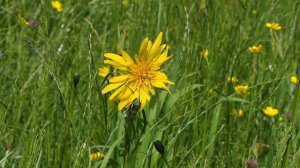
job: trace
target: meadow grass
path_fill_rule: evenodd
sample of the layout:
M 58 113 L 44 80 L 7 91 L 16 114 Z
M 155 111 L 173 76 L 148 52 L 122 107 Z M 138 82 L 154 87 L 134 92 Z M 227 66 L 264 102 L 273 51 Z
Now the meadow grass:
M 0 167 L 7 167 L 179 167 L 246 167 L 247 160 L 257 160 L 257 167 L 300 167 L 299 101 L 300 95 L 299 84 L 291 84 L 290 79 L 291 75 L 299 75 L 300 37 L 299 20 L 300 0 L 285 1 L 275 0 L 258 1 L 238 0 L 184 0 L 162 1 L 122 0 L 61 1 L 64 8 L 60 13 L 51 7 L 51 1 L 18 1 L 0 0 L 0 142 Z M 170 46 L 170 53 L 173 57 L 162 69 L 176 85 L 169 86 L 172 95 L 163 90 L 157 91 L 145 108 L 145 113 L 139 112 L 131 119 L 126 119 L 122 113 L 118 112 L 116 104 L 108 102 L 109 94 L 103 95 L 99 92 L 108 82 L 98 75 L 98 68 L 103 66 L 103 54 L 107 52 L 116 52 L 119 44 L 132 56 L 137 53 L 141 42 L 146 37 L 154 40 L 160 31 L 164 33 L 163 41 Z M 227 81 L 230 76 L 236 76 L 239 80 L 238 84 L 248 84 L 250 94 L 240 95 L 234 92 L 235 85 Z M 268 106 L 279 109 L 278 115 L 270 117 L 263 113 L 263 109 Z M 19 21 L 18 14 L 26 20 L 32 19 L 39 23 L 35 26 L 26 26 Z M 154 147 L 154 140 L 160 140 L 166 150 L 162 156 Z M 282 29 L 278 31 L 270 30 L 264 25 L 268 22 L 280 23 Z M 262 43 L 261 53 L 250 53 L 248 47 Z M 98 159 L 90 160 L 90 154 L 100 152 L 105 156 Z M 239 116 L 233 109 L 243 109 L 244 113 Z M 201 56 L 201 51 L 208 50 L 207 58 Z

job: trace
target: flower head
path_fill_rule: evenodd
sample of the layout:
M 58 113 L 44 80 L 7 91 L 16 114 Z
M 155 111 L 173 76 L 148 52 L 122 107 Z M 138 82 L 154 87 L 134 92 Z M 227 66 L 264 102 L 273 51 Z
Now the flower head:
M 251 159 L 247 160 L 246 164 L 247 168 L 255 168 L 256 167 L 258 163 L 256 159 Z
M 209 54 L 209 50 L 207 49 L 205 49 L 201 51 L 200 55 L 206 59 L 207 59 Z
M 164 155 L 165 151 L 165 150 L 164 146 L 160 140 L 155 140 L 153 143 L 156 150 L 162 155 Z
M 109 73 L 110 72 L 108 67 L 106 66 L 101 67 L 103 68 L 98 68 L 98 75 L 102 77 L 106 77 Z
M 58 12 L 62 12 L 63 10 L 63 6 L 61 2 L 59 1 L 51 1 L 51 3 L 52 7 L 58 11 Z
M 238 115 L 239 117 L 243 117 L 244 115 L 244 110 L 243 109 L 239 109 L 238 111 Z
M 29 26 L 29 24 L 27 20 L 23 17 L 20 15 L 18 15 L 19 22 L 23 25 L 25 26 Z
M 122 5 L 126 10 L 129 6 L 129 0 L 122 0 Z
M 271 106 L 267 106 L 267 107 L 263 109 L 264 114 L 270 117 L 272 117 L 278 114 L 278 109 L 270 107 Z
M 288 120 L 290 120 L 292 116 L 291 112 L 287 112 L 285 115 L 285 118 Z
M 212 88 L 208 90 L 208 92 L 210 95 L 214 95 L 216 93 L 215 88 Z
M 257 54 L 261 52 L 262 47 L 261 43 L 260 45 L 256 45 L 258 46 L 254 45 L 248 48 L 248 50 L 252 53 L 253 53 Z
M 98 151 L 98 152 L 91 153 L 90 156 L 90 160 L 94 160 L 92 161 L 103 159 L 104 158 L 104 154 L 102 152 Z
M 28 22 L 28 26 L 31 28 L 33 28 L 37 26 L 38 24 L 38 22 L 36 20 L 32 19 L 31 18 Z
M 235 76 L 231 76 L 233 77 L 228 77 L 227 81 L 234 84 L 238 82 L 239 81 L 237 77 Z
M 298 79 L 297 76 L 294 75 L 290 77 L 290 82 L 295 85 L 298 83 Z
M 244 95 L 248 95 L 249 93 L 249 87 L 246 83 L 246 85 L 238 85 L 234 87 L 234 89 L 237 94 Z
M 133 103 L 138 102 L 140 106 L 140 111 L 144 108 L 147 102 L 150 101 L 151 95 L 155 95 L 155 88 L 158 88 L 166 90 L 170 92 L 166 85 L 167 84 L 175 85 L 176 84 L 169 80 L 166 74 L 160 71 L 160 67 L 168 60 L 172 57 L 168 55 L 169 47 L 165 44 L 161 45 L 162 37 L 163 33 L 159 33 L 157 38 L 153 44 L 148 38 L 145 38 L 140 47 L 139 54 L 135 56 L 134 60 L 123 50 L 120 51 L 121 55 L 119 55 L 112 53 L 105 53 L 104 57 L 108 58 L 103 62 L 110 65 L 114 68 L 119 70 L 119 75 L 109 79 L 109 83 L 101 92 L 105 94 L 113 90 L 115 90 L 113 94 L 109 98 L 110 102 L 111 101 L 119 100 L 118 109 L 120 111 Z
M 13 147 L 13 144 L 9 143 L 6 143 L 4 146 L 5 150 L 8 151 L 12 151 Z
M 266 23 L 266 27 L 272 30 L 273 30 L 277 31 L 282 29 L 282 28 L 279 23 Z
M 233 115 L 236 116 L 240 117 L 240 118 L 244 116 L 244 112 L 246 112 L 242 109 L 233 109 Z

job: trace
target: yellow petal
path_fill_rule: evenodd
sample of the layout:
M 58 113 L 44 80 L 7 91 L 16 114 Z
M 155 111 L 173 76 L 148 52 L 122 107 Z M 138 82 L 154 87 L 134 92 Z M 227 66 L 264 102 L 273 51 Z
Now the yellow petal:
M 160 52 L 161 52 L 165 49 L 167 45 L 165 44 L 164 44 L 160 46 Z
M 146 104 L 147 100 L 145 95 L 141 94 L 140 97 L 139 101 L 140 99 L 140 107 L 139 111 L 142 111 L 144 108 Z
M 144 54 L 149 54 L 152 47 L 152 43 L 149 39 L 146 50 L 147 53 Z
M 127 54 L 124 50 L 120 50 L 121 53 L 124 59 L 131 64 L 135 63 L 134 62 L 131 58 L 129 54 Z
M 117 83 L 124 82 L 131 76 L 129 75 L 121 75 L 119 76 L 113 77 L 109 79 L 109 82 L 112 83 Z
M 160 49 L 157 49 L 157 50 L 150 55 L 149 56 L 150 61 L 151 60 L 156 59 L 159 57 L 161 52 Z
M 155 95 L 155 90 L 151 88 L 149 88 L 150 93 L 153 95 Z
M 143 56 L 145 53 L 148 43 L 148 38 L 145 38 L 142 43 L 140 47 L 139 54 L 139 56 Z
M 104 56 L 105 57 L 109 58 L 118 63 L 123 65 L 127 65 L 127 64 L 124 59 L 120 56 L 116 54 L 112 53 L 105 53 Z
M 172 85 L 176 84 L 174 82 L 170 81 L 165 73 L 161 72 L 156 72 L 155 80 L 163 83 L 167 83 Z
M 98 68 L 98 74 L 99 76 L 106 77 L 110 72 L 109 73 L 109 68 L 105 66 L 101 68 Z
M 165 51 L 159 56 L 155 62 L 157 62 L 158 67 L 159 66 L 163 64 L 165 62 L 171 58 L 171 57 L 172 56 L 168 57 L 168 50 Z
M 123 91 L 124 91 L 124 90 L 126 86 L 124 85 L 122 86 L 115 91 L 109 98 L 109 101 L 113 102 L 114 101 L 115 101 L 118 95 Z
M 159 80 L 154 80 L 156 81 L 152 81 L 152 83 L 151 83 L 154 87 L 166 89 L 167 88 L 165 84 L 161 81 Z
M 136 100 L 138 96 L 137 95 L 139 94 L 131 94 L 129 98 L 126 100 L 121 101 L 118 106 L 118 110 L 121 111 L 124 107 L 128 107 L 130 105 Z
M 126 100 L 122 101 L 120 101 L 118 105 L 118 111 L 120 111 L 126 106 L 127 106 L 128 101 Z
M 170 91 L 162 81 L 161 81 L 155 80 L 157 81 L 154 81 L 151 83 L 154 87 L 164 89 L 168 91 L 170 94 Z
M 158 50 L 162 40 L 163 33 L 161 31 L 158 36 L 153 44 L 153 45 L 150 51 L 150 55 L 154 55 L 152 54 L 154 53 Z
M 127 71 L 127 67 L 118 63 L 114 61 L 108 60 L 104 60 L 104 64 L 108 64 L 113 66 L 115 68 L 122 70 Z
M 160 80 L 163 81 L 168 79 L 167 75 L 165 73 L 158 71 L 155 73 L 155 76 L 156 80 Z
M 113 84 L 108 84 L 101 92 L 102 94 L 106 94 L 108 92 L 117 88 L 123 84 L 124 83 L 115 83 Z
M 170 84 L 171 85 L 175 85 L 175 83 L 169 80 L 165 80 L 164 82 Z
M 132 89 L 127 88 L 126 91 L 125 91 L 121 94 L 118 96 L 118 99 L 121 101 L 128 100 L 133 93 L 131 90 Z

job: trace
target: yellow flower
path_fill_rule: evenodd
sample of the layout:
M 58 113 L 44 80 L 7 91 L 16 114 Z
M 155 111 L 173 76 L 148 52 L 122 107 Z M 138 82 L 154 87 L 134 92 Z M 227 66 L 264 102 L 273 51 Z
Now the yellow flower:
M 207 49 L 203 49 L 205 50 L 201 51 L 200 55 L 205 58 L 207 59 L 209 54 L 209 50 Z
M 244 113 L 244 110 L 243 109 L 239 109 L 238 111 L 238 115 L 239 117 L 243 117 Z
M 61 2 L 59 1 L 51 1 L 52 7 L 58 11 L 58 12 L 62 12 L 63 10 L 63 6 Z
M 234 87 L 236 93 L 242 95 L 248 95 L 249 93 L 249 89 L 248 85 L 238 85 Z
M 266 27 L 272 30 L 273 30 L 277 31 L 282 29 L 282 28 L 279 23 L 266 23 Z
M 129 6 L 129 0 L 122 0 L 122 4 L 125 9 L 127 9 Z
M 109 83 L 101 92 L 105 94 L 113 90 L 115 90 L 113 94 L 108 98 L 112 102 L 119 99 L 118 110 L 120 111 L 130 105 L 136 101 L 138 101 L 140 106 L 140 111 L 144 108 L 147 102 L 150 101 L 151 95 L 155 95 L 155 88 L 158 88 L 166 90 L 170 92 L 165 84 L 169 84 L 173 85 L 176 84 L 169 80 L 166 74 L 160 71 L 160 67 L 168 60 L 172 57 L 168 55 L 169 47 L 165 44 L 161 45 L 162 38 L 163 34 L 160 32 L 157 38 L 153 44 L 148 38 L 144 39 L 139 50 L 139 54 L 135 56 L 134 60 L 124 51 L 120 49 L 121 56 L 113 53 L 105 53 L 104 57 L 109 58 L 103 62 L 110 65 L 115 68 L 119 70 L 120 74 L 119 76 L 116 76 L 109 79 Z
M 294 75 L 290 77 L 290 82 L 295 85 L 298 83 L 298 79 L 297 76 Z
M 18 15 L 19 22 L 23 25 L 28 26 L 29 26 L 29 25 L 28 21 L 24 20 L 26 19 L 24 18 L 20 15 Z
M 98 151 L 98 152 L 91 153 L 90 156 L 90 160 L 94 160 L 92 161 L 103 159 L 104 158 L 104 154 L 102 152 Z
M 244 110 L 242 109 L 233 109 L 233 115 L 240 117 L 240 118 L 243 117 L 244 114 Z
M 106 66 L 101 67 L 103 68 L 98 68 L 98 75 L 102 77 L 106 77 L 110 72 L 108 67 Z
M 216 92 L 214 88 L 209 89 L 209 92 L 207 92 L 211 95 L 214 95 Z
M 283 121 L 283 117 L 279 116 L 281 117 L 278 117 L 278 121 Z
M 278 109 L 270 107 L 269 105 L 268 107 L 264 108 L 263 111 L 267 116 L 272 117 L 278 114 Z
M 254 45 L 248 48 L 248 50 L 252 53 L 256 53 L 256 54 L 261 52 L 262 46 L 261 44 L 257 46 Z
M 238 78 L 235 76 L 231 76 L 233 77 L 230 77 L 226 80 L 229 80 L 227 81 L 234 84 L 238 82 Z

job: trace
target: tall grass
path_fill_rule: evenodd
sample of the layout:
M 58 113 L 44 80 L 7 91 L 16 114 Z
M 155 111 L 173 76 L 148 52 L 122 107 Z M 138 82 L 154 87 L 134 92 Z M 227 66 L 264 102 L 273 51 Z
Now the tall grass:
M 121 0 L 63 1 L 64 11 L 60 13 L 53 9 L 50 1 L 18 1 L 0 0 L 0 114 L 0 167 L 195 167 L 245 167 L 248 159 L 256 159 L 259 167 L 299 167 L 300 159 L 299 141 L 300 143 L 299 124 L 300 95 L 299 84 L 294 85 L 289 82 L 290 75 L 299 75 L 300 28 L 299 17 L 300 1 L 281 1 L 277 0 L 257 1 L 235 0 L 205 1 L 180 0 L 168 1 L 158 0 L 152 1 L 130 0 L 127 8 Z M 116 52 L 120 42 L 133 57 L 144 37 L 155 38 L 159 32 L 164 32 L 164 42 L 170 45 L 171 59 L 162 70 L 177 84 L 170 87 L 172 94 L 162 91 L 157 92 L 145 109 L 145 117 L 141 112 L 129 121 L 117 109 L 115 104 L 108 102 L 107 95 L 101 95 L 100 91 L 107 82 L 97 75 L 97 68 L 103 66 L 103 53 L 108 52 Z M 249 84 L 249 95 L 241 96 L 234 92 L 234 85 L 227 81 L 228 77 L 236 75 L 240 84 Z M 37 26 L 32 28 L 22 25 L 18 20 L 18 15 L 38 22 Z M 262 111 L 267 105 L 279 109 L 279 114 L 274 117 L 267 117 Z M 283 28 L 279 31 L 271 31 L 264 26 L 268 22 L 279 22 Z M 154 147 L 153 140 L 160 140 L 166 149 L 163 157 Z M 264 45 L 260 54 L 253 54 L 248 51 L 248 47 L 258 44 Z M 98 151 L 104 152 L 104 158 L 90 161 L 89 154 Z M 243 109 L 246 113 L 241 117 L 232 113 L 233 109 Z M 201 57 L 201 52 L 205 49 L 209 50 L 208 58 Z M 291 113 L 291 118 L 286 117 L 287 112 Z

